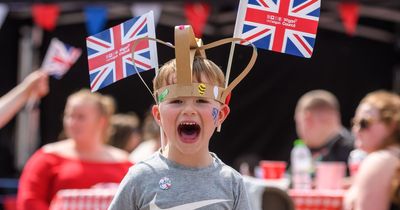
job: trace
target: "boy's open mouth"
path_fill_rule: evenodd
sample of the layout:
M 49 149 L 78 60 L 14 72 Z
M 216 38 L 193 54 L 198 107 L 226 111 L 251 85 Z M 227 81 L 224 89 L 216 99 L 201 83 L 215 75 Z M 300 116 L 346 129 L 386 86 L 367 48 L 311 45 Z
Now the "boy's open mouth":
M 178 132 L 180 136 L 182 141 L 186 143 L 192 143 L 195 141 L 199 134 L 201 129 L 199 125 L 197 123 L 193 122 L 183 122 L 178 125 Z

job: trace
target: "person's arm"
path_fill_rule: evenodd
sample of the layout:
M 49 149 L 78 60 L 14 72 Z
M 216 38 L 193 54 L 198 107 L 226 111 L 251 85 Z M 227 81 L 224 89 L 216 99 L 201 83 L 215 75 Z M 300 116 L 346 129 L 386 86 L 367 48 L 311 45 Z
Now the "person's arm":
M 389 208 L 390 200 L 390 192 L 391 180 L 394 174 L 397 164 L 397 159 L 386 152 L 378 152 L 369 155 L 363 162 L 358 175 L 357 173 L 356 179 L 354 184 L 356 189 L 357 194 L 355 198 L 354 205 L 354 210 L 375 210 L 380 209 L 384 210 Z
M 16 113 L 24 106 L 30 97 L 39 98 L 44 96 L 49 92 L 48 85 L 48 78 L 47 74 L 40 70 L 31 73 L 24 79 L 22 83 L 21 83 L 10 91 L 5 95 L 0 98 L 0 128 L 4 126 L 9 120 L 13 118 Z
M 19 184 L 17 199 L 17 205 L 19 210 L 28 210 L 32 209 L 39 210 L 48 210 L 50 203 L 49 197 L 50 193 L 52 176 L 52 168 L 51 161 L 47 155 L 41 151 L 37 151 L 28 161 L 24 168 L 20 179 Z

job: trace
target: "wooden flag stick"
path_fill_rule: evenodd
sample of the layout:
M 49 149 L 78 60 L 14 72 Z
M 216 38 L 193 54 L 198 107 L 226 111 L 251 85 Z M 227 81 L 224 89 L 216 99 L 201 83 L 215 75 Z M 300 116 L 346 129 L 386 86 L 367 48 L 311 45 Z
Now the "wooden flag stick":
M 228 61 L 226 73 L 225 80 L 225 88 L 227 88 L 229 81 L 230 74 L 233 58 L 235 48 L 235 44 L 236 43 L 232 42 L 229 56 Z
M 230 72 L 231 70 L 233 58 L 235 47 L 235 43 L 233 42 L 232 41 L 231 46 L 230 52 L 228 60 L 227 68 L 225 76 L 225 87 L 226 89 L 229 83 Z M 217 132 L 220 132 L 221 130 L 221 126 L 223 125 L 219 125 L 217 128 Z

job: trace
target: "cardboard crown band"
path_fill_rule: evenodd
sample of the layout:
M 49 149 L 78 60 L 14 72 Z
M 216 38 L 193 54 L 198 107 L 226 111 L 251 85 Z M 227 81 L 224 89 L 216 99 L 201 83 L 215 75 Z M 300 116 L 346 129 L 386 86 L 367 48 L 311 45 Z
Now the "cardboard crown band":
M 204 45 L 200 39 L 195 38 L 192 27 L 188 25 L 175 27 L 175 47 L 171 44 L 157 39 L 146 37 L 135 40 L 132 47 L 132 55 L 133 65 L 137 73 L 142 80 L 144 82 L 136 68 L 134 61 L 134 53 L 135 48 L 141 40 L 147 39 L 148 40 L 152 40 L 170 47 L 175 48 L 176 64 L 176 71 L 177 83 L 175 84 L 166 86 L 154 91 L 152 94 L 157 104 L 158 104 L 167 99 L 171 99 L 179 97 L 187 97 L 191 96 L 196 97 L 202 97 L 216 100 L 224 104 L 226 103 L 226 99 L 236 85 L 249 73 L 255 62 L 257 55 L 256 47 L 251 42 L 250 44 L 253 48 L 252 56 L 248 64 L 242 72 L 225 88 L 210 84 L 200 83 L 192 83 L 192 77 L 193 61 L 195 56 L 199 56 L 206 58 L 205 50 L 209 49 L 228 43 L 241 41 L 247 42 L 249 41 L 239 38 L 227 38 Z M 228 74 L 225 78 L 229 78 Z M 146 83 L 144 83 L 149 90 Z
M 218 85 L 212 85 L 204 83 L 191 83 L 193 84 L 185 85 L 179 85 L 175 84 L 166 86 L 161 88 L 156 91 L 155 92 L 155 96 L 157 100 L 158 103 L 160 103 L 167 99 L 171 99 L 179 97 L 199 97 L 213 99 L 218 101 L 221 103 L 225 103 L 225 101 L 222 101 L 222 97 L 221 97 L 225 89 L 225 88 L 217 86 Z

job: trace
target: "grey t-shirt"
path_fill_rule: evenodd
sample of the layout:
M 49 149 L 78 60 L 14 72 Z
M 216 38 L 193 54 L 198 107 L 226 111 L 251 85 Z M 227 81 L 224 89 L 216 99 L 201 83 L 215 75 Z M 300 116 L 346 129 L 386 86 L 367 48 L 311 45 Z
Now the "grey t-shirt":
M 193 210 L 191 209 L 208 210 L 245 210 L 250 209 L 247 195 L 241 175 L 236 171 L 222 162 L 215 154 L 211 153 L 214 159 L 213 164 L 204 168 L 191 168 L 180 165 L 162 156 L 159 151 L 150 158 L 133 166 L 120 184 L 118 191 L 110 205 L 109 210 L 160 210 L 164 209 L 175 210 Z

